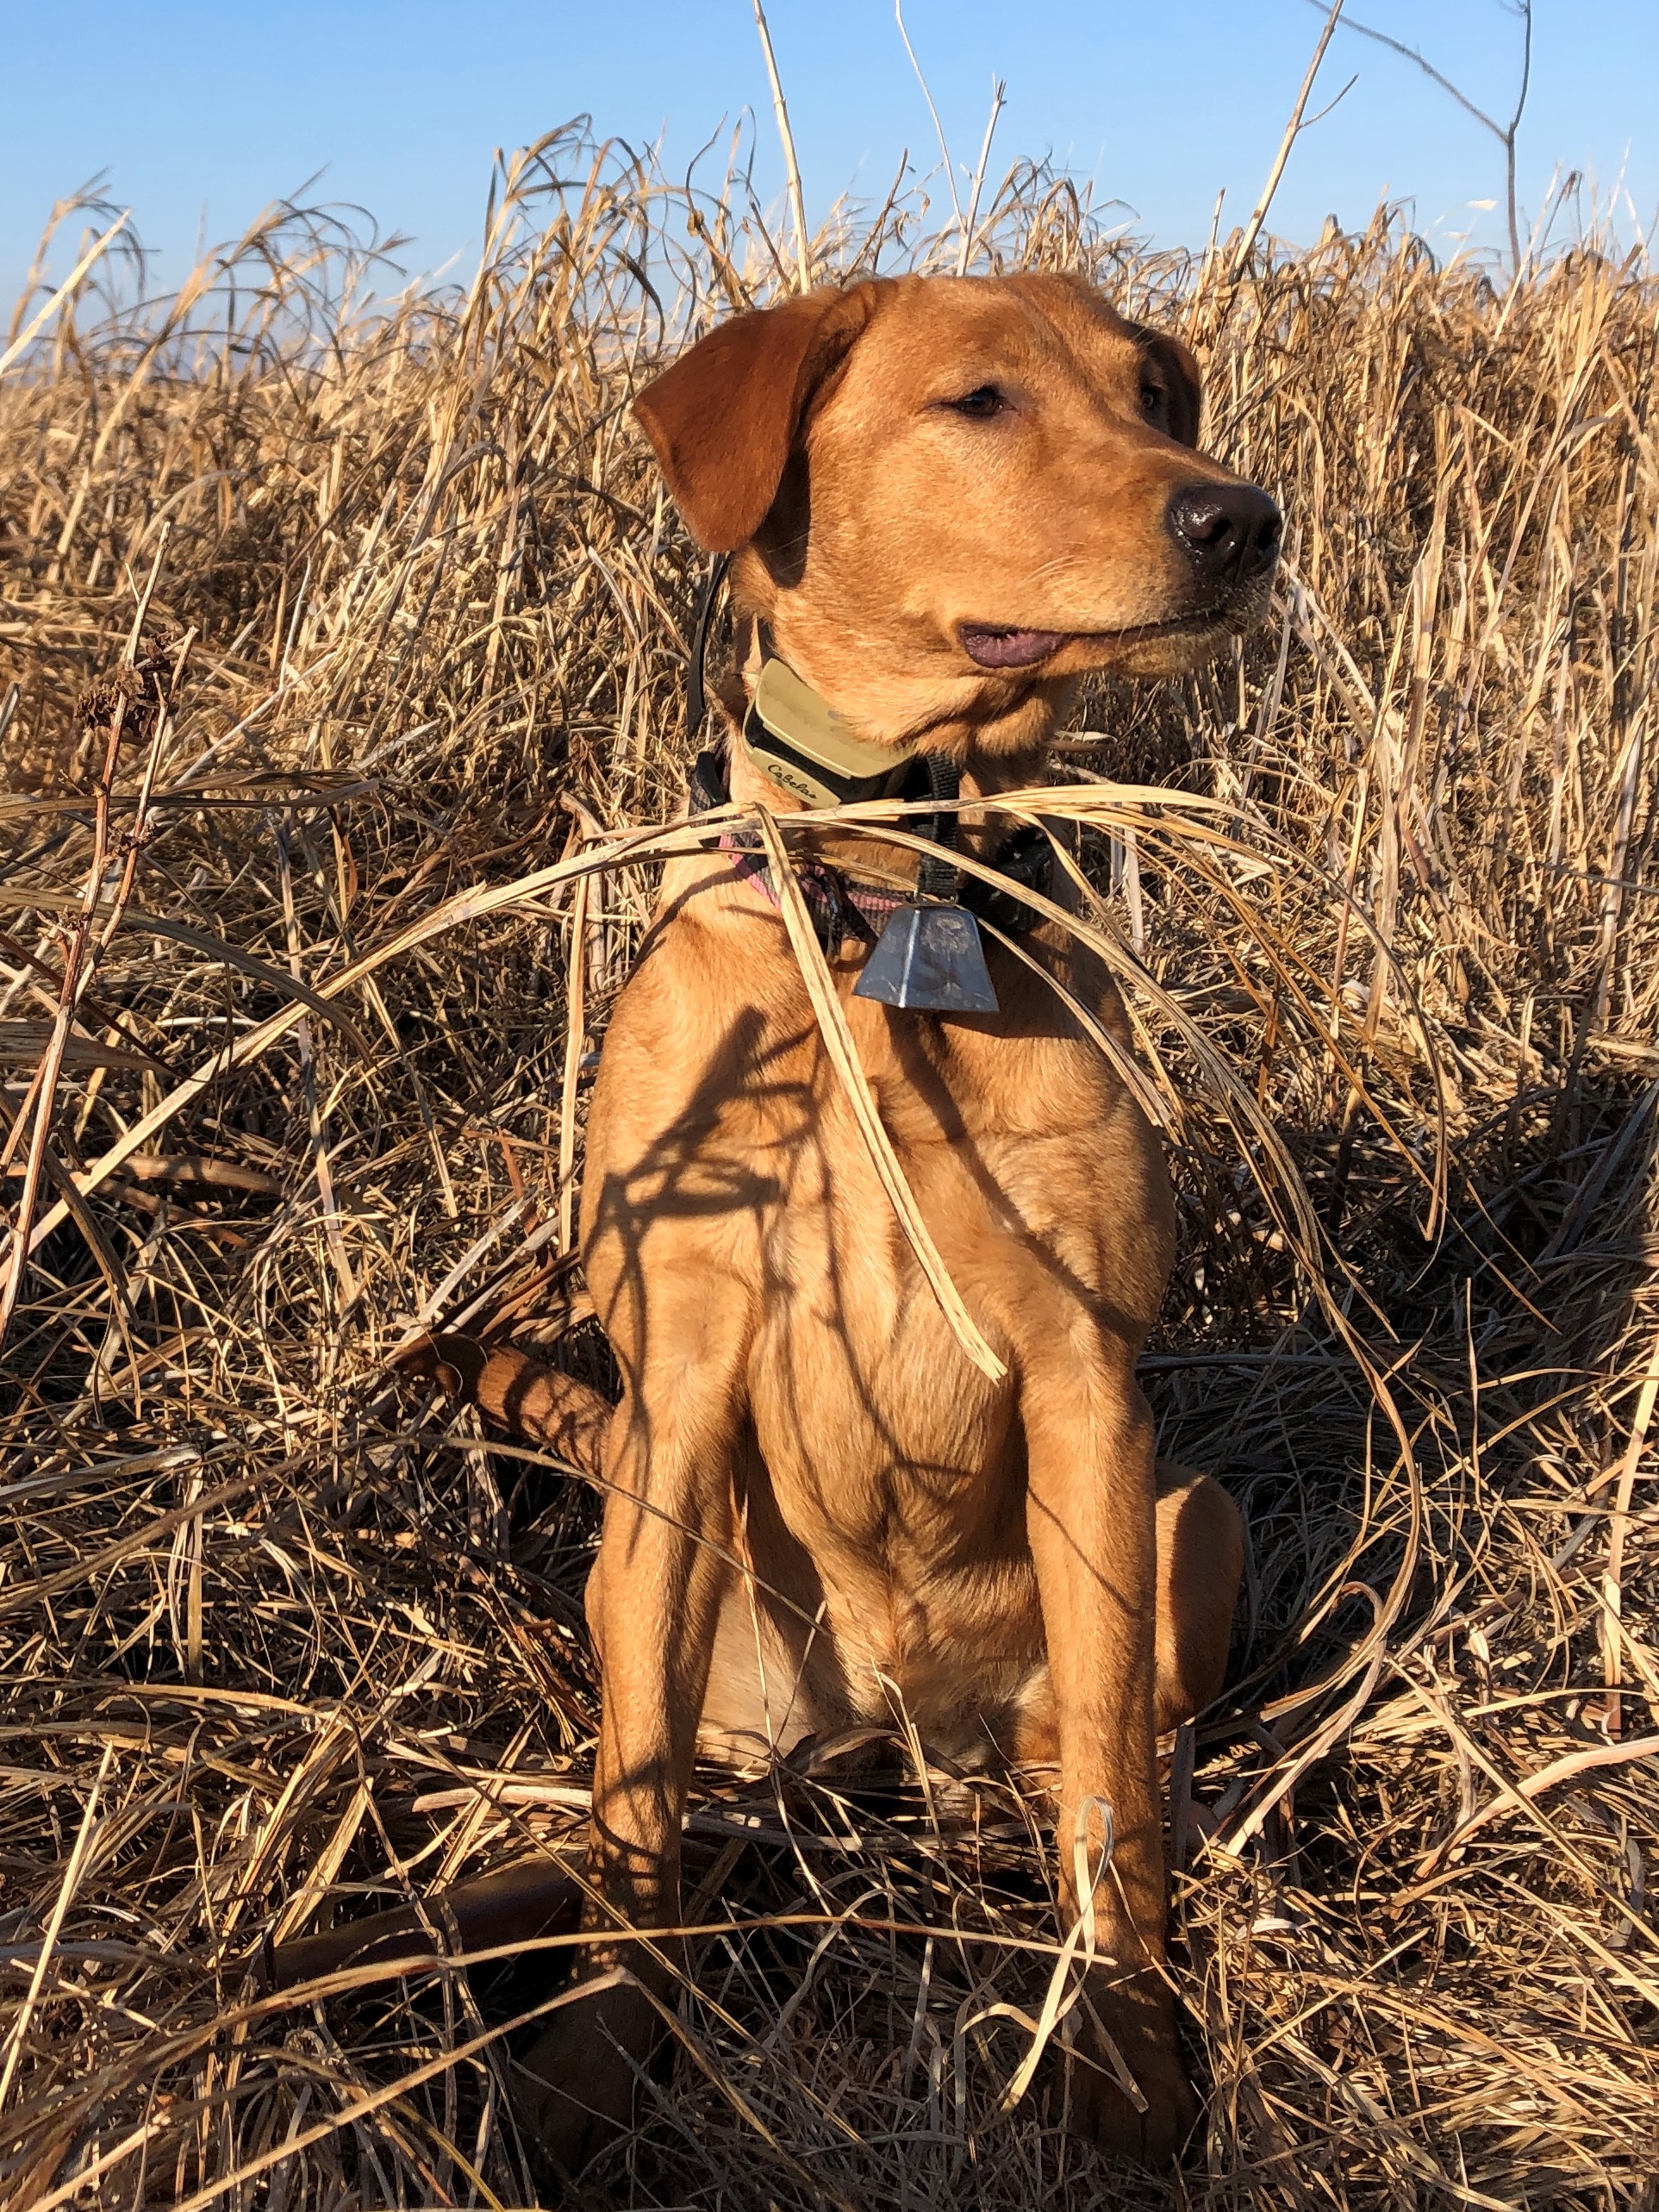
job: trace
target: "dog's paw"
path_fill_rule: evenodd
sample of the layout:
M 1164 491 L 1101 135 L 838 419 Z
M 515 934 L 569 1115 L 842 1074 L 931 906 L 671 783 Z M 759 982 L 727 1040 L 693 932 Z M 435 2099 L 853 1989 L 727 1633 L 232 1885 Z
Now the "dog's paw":
M 412 1379 L 437 1381 L 450 1397 L 476 1398 L 478 1382 L 489 1356 L 485 1347 L 471 1337 L 454 1333 L 436 1334 L 422 1331 L 398 1349 L 388 1362 L 392 1370 Z
M 1116 2054 L 1089 2024 L 1080 2030 L 1064 2065 L 1069 2128 L 1113 2155 L 1157 2171 L 1172 2165 L 1197 2121 L 1198 2107 L 1181 2058 L 1171 2011 L 1164 2005 L 1097 2005 L 1095 2009 Z M 1120 2083 L 1120 2065 L 1133 2078 L 1139 2100 L 1132 2099 Z
M 664 2028 L 660 2015 L 637 1983 L 608 1983 L 590 1996 L 575 1995 L 556 2015 L 517 2067 L 513 2101 L 520 2127 L 562 2178 L 574 2177 L 633 2122 L 639 2069 L 649 2067 L 663 2048 Z

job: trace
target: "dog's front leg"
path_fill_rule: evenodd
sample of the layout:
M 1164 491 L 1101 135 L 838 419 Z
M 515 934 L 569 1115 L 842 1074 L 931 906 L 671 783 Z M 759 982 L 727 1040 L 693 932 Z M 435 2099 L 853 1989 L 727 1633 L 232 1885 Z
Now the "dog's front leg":
M 1070 2071 L 1073 2124 L 1116 2149 L 1161 2164 L 1172 2157 L 1192 2123 L 1194 2108 L 1180 2058 L 1171 1996 L 1161 1977 L 1167 1896 L 1153 1733 L 1157 1585 L 1153 1424 L 1126 1358 L 1079 1356 L 1074 1343 L 1060 1341 L 1028 1363 L 1021 1395 L 1028 1454 L 1027 1524 L 1038 1584 L 1052 1689 L 1060 1774 L 1057 1832 L 1063 1896 L 1072 1914 L 1081 1909 L 1076 1872 L 1093 1883 L 1097 1965 L 1083 1993 L 1138 2084 L 1144 2112 L 1115 2084 L 1111 2054 L 1087 2024 L 1077 2033 Z M 1106 1866 L 1107 1815 L 1109 1807 L 1112 1847 Z
M 652 1355 L 639 1362 L 608 1435 L 603 1466 L 608 1490 L 601 1546 L 588 1589 L 588 1611 L 602 1671 L 602 1707 L 588 1871 L 597 1896 L 584 1917 L 591 1931 L 671 1928 L 678 1919 L 681 1827 L 719 1613 L 733 1547 L 733 1453 L 743 1417 L 739 1331 L 705 1282 L 693 1282 L 716 1310 L 653 1317 Z M 583 1972 L 624 1967 L 634 1978 L 560 2010 L 523 2064 L 529 2090 L 519 2101 L 522 2118 L 559 2165 L 572 2173 L 629 2117 L 637 2082 L 632 2065 L 645 2063 L 662 2043 L 662 2016 L 646 1991 L 671 2002 L 675 1941 L 659 1937 L 652 1944 L 613 1940 L 594 1946 Z

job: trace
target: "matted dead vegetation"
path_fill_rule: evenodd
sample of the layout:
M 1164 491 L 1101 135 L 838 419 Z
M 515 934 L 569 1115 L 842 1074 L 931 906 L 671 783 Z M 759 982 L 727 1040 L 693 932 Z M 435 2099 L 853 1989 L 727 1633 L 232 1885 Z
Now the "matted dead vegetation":
M 605 1372 L 566 1245 L 585 1068 L 630 957 L 681 784 L 683 652 L 701 572 L 625 414 L 630 391 L 687 326 L 789 280 L 741 187 L 690 197 L 571 129 L 512 166 L 469 291 L 369 302 L 372 262 L 325 220 L 283 210 L 162 307 L 100 306 L 92 279 L 0 381 L 0 746 L 6 765 L 0 1002 L 9 1220 L 0 1583 L 5 1695 L 0 1877 L 0 2190 L 16 2205 L 344 2207 L 537 2202 L 503 2090 L 516 2016 L 548 2001 L 533 1959 L 495 1984 L 454 1971 L 260 1994 L 267 1946 L 555 1846 L 578 1828 L 595 1704 L 579 1609 L 595 1503 L 544 1455 L 498 1450 L 385 1365 L 413 1322 L 471 1312 Z M 976 266 L 1079 266 L 1201 352 L 1216 447 L 1284 498 L 1292 552 L 1274 627 L 1211 677 L 1094 697 L 1047 797 L 1095 822 L 1091 864 L 1170 1132 L 1187 1247 L 1148 1375 L 1168 1451 L 1219 1472 L 1248 1509 L 1254 1548 L 1232 1691 L 1174 1755 L 1176 1971 L 1206 2118 L 1176 2187 L 1107 2172 L 1059 2129 L 1047 2078 L 999 2118 L 1057 1951 L 1044 1860 L 1016 1800 L 987 1786 L 973 1833 L 942 1835 L 914 1758 L 884 1798 L 838 1796 L 834 1773 L 702 1782 L 689 1840 L 695 1985 L 672 2090 L 592 2190 L 639 2205 L 1650 2206 L 1659 2159 L 1659 1972 L 1650 1885 L 1659 1834 L 1659 1538 L 1646 1437 L 1659 1375 L 1652 1165 L 1659 1081 L 1651 711 L 1659 474 L 1650 419 L 1659 293 L 1643 269 L 1583 249 L 1502 291 L 1386 224 L 1227 272 L 1107 241 L 1064 183 L 1017 172 L 980 235 Z M 955 261 L 960 244 L 902 198 L 820 239 L 819 272 Z

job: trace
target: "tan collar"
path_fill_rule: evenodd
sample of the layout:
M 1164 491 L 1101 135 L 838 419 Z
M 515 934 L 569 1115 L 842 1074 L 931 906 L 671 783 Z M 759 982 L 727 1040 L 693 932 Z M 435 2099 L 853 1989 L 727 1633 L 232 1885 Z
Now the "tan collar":
M 916 747 L 872 745 L 858 736 L 850 724 L 783 660 L 770 656 L 764 661 L 752 697 L 739 728 L 740 742 L 752 765 L 811 808 L 830 807 L 889 795 L 914 755 Z

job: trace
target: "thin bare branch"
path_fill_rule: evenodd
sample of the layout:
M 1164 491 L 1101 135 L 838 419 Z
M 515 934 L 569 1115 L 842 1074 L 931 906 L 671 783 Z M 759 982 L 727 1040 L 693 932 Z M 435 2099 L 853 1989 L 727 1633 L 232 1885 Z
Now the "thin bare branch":
M 1532 0 L 1512 0 L 1512 9 L 1523 26 L 1522 67 L 1516 104 L 1506 127 L 1481 108 L 1425 57 L 1419 49 L 1349 16 L 1344 19 L 1344 27 L 1410 61 L 1496 138 L 1505 150 L 1506 212 L 1512 272 L 1519 272 L 1522 259 L 1517 197 L 1517 138 L 1530 90 L 1533 25 Z M 1322 0 L 1309 0 L 1309 4 L 1319 8 Z

